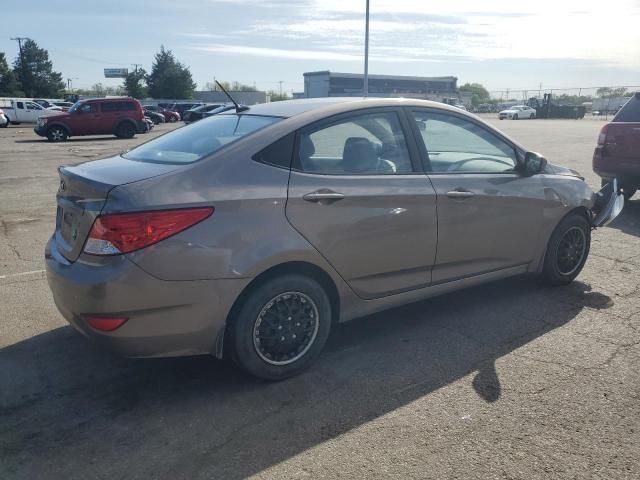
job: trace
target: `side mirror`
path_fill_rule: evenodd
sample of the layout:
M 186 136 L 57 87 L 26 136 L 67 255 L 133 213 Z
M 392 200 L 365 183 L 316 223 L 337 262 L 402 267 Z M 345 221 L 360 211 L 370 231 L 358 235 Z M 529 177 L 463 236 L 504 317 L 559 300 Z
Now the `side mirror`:
M 538 174 L 542 172 L 545 168 L 547 164 L 547 160 L 540 154 L 534 152 L 528 151 L 525 155 L 522 171 L 525 176 L 530 176 Z

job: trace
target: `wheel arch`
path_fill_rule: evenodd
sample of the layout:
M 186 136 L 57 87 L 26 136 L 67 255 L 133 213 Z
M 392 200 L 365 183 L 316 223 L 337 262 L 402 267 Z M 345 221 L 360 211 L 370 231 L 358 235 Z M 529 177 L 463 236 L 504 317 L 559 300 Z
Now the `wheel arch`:
M 137 134 L 137 126 L 134 120 L 133 120 L 129 118 L 118 119 L 114 124 L 113 129 L 112 128 L 114 135 L 120 127 L 121 126 L 126 123 L 128 123 L 132 125 L 136 132 Z
M 216 339 L 215 350 L 215 356 L 218 358 L 224 358 L 224 345 L 227 326 L 234 318 L 246 299 L 255 289 L 269 280 L 285 274 L 297 274 L 306 276 L 315 280 L 325 289 L 331 303 L 332 319 L 333 324 L 338 323 L 340 312 L 340 297 L 337 286 L 329 274 L 317 265 L 304 261 L 290 261 L 273 266 L 256 276 L 242 291 L 233 304 L 227 316 L 224 326 Z
M 544 244 L 544 250 L 543 254 L 540 258 L 536 271 L 541 274 L 545 262 L 548 251 L 549 243 L 553 234 L 553 233 L 561 222 L 571 215 L 578 215 L 582 217 L 586 220 L 589 225 L 591 225 L 591 215 L 589 210 L 584 206 L 577 206 L 566 212 L 566 214 L 559 219 L 554 227 L 550 232 Z

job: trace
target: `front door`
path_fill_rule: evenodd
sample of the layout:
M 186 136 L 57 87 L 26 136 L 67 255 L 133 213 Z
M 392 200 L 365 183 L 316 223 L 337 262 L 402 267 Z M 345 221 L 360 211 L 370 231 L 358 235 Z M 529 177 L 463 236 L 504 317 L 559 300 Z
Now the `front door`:
M 100 117 L 100 113 L 95 102 L 87 102 L 80 106 L 78 110 L 70 114 L 67 120 L 68 123 L 71 128 L 72 135 L 78 136 L 83 135 L 101 133 L 94 131 L 96 123 Z
M 37 122 L 38 117 L 45 115 L 47 112 L 42 106 L 34 102 L 25 102 L 25 122 L 33 123 Z
M 480 123 L 456 114 L 417 109 L 411 112 L 418 138 L 424 140 L 422 144 L 426 170 L 437 193 L 438 217 L 438 253 L 433 272 L 433 283 L 441 283 L 479 274 L 526 265 L 533 259 L 540 244 L 543 221 L 544 190 L 540 176 L 525 177 L 516 171 L 517 153 L 512 144 Z
M 286 214 L 290 222 L 338 272 L 360 297 L 370 299 L 427 286 L 431 280 L 431 269 L 435 259 L 437 237 L 436 198 L 432 186 L 417 164 L 417 152 L 410 156 L 405 134 L 408 123 L 396 109 L 368 109 L 321 122 L 299 132 L 290 180 Z

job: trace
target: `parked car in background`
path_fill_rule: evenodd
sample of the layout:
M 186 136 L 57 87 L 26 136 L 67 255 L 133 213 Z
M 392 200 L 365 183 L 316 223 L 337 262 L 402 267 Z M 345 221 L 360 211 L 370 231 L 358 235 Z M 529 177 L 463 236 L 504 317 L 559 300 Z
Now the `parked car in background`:
M 204 118 L 207 118 L 211 116 L 231 110 L 236 109 L 235 105 L 231 104 L 228 104 L 221 106 L 204 114 Z M 239 104 L 240 108 L 246 108 L 246 106 L 242 104 Z
M 53 142 L 65 141 L 68 137 L 88 135 L 112 134 L 120 138 L 132 138 L 137 133 L 144 133 L 150 130 L 146 121 L 142 107 L 139 101 L 130 97 L 111 97 L 82 100 L 78 102 L 67 112 L 51 113 L 38 119 L 38 123 L 34 129 L 35 133 Z
M 52 101 L 44 99 L 35 99 L 32 101 L 40 105 L 46 109 L 56 111 L 62 111 L 62 107 L 58 106 Z
M 191 109 L 199 106 L 204 105 L 204 102 L 191 102 L 189 103 L 183 103 L 163 104 L 159 104 L 159 106 L 164 107 L 173 112 L 177 112 L 180 116 L 182 118 L 185 112 Z
M 182 118 L 185 123 L 191 123 L 201 119 L 205 117 L 205 114 L 224 105 L 219 103 L 215 103 L 213 104 L 206 104 L 195 107 L 184 112 Z
M 1 108 L 0 110 L 0 128 L 4 128 L 8 127 L 9 123 L 9 121 L 4 112 Z
M 593 171 L 602 178 L 603 185 L 615 178 L 624 195 L 628 199 L 632 197 L 640 187 L 640 92 L 636 92 L 618 112 L 610 123 L 603 126 L 599 135 L 593 158 Z
M 68 111 L 73 105 L 73 103 L 71 102 L 59 101 L 61 102 L 55 101 L 57 102 L 53 102 L 55 106 L 61 107 L 62 111 Z
M 499 112 L 499 120 L 510 119 L 514 120 L 523 119 L 532 119 L 536 118 L 536 110 L 528 106 L 524 105 L 516 105 L 518 106 L 513 106 Z
M 146 107 L 143 107 L 144 112 L 146 117 L 150 118 L 153 122 L 154 124 L 165 123 L 166 121 L 165 116 L 161 113 L 151 110 Z
M 56 305 L 64 317 L 86 336 L 128 357 L 207 354 L 227 356 L 253 375 L 274 381 L 302 372 L 318 357 L 335 323 L 469 286 L 528 272 L 540 274 L 551 285 L 569 284 L 579 274 L 588 257 L 592 228 L 605 224 L 617 215 L 625 200 L 613 190 L 606 196 L 596 196 L 577 172 L 551 164 L 475 116 L 444 104 L 412 99 L 321 98 L 267 103 L 221 113 L 147 142 L 122 155 L 59 169 L 60 181 L 56 227 L 45 251 L 47 277 Z
M 146 105 L 144 108 L 150 111 L 156 112 L 162 114 L 165 118 L 165 122 L 173 123 L 178 121 L 182 118 L 179 113 L 165 108 L 160 106 L 152 105 Z
M 9 99 L 4 101 L 1 107 L 11 123 L 17 125 L 21 123 L 36 123 L 39 117 L 52 112 L 46 109 L 42 106 L 30 100 L 22 99 Z

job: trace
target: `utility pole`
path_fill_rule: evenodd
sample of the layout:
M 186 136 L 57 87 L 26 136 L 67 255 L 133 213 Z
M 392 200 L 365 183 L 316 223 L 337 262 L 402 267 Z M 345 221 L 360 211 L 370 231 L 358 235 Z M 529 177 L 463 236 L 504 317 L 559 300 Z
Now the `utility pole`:
M 70 77 L 66 79 L 67 81 L 68 92 L 71 94 L 73 93 L 72 90 L 72 81 L 76 79 L 78 79 L 78 77 Z
M 10 40 L 17 41 L 19 46 L 19 52 L 21 61 L 22 77 L 22 88 L 26 96 L 30 96 L 29 94 L 27 78 L 27 73 L 22 46 L 22 42 L 29 39 L 26 37 L 16 37 L 14 38 L 10 38 Z
M 369 0 L 366 0 L 366 8 L 365 31 L 365 42 L 364 65 L 364 75 L 363 96 L 368 98 L 368 61 L 369 39 Z
M 135 63 L 130 65 L 134 66 L 135 70 L 136 75 L 138 71 L 138 67 L 142 65 L 143 64 L 139 64 Z

